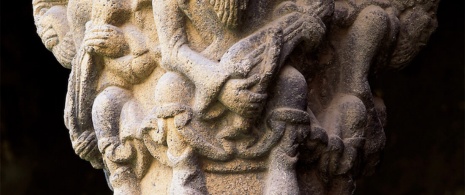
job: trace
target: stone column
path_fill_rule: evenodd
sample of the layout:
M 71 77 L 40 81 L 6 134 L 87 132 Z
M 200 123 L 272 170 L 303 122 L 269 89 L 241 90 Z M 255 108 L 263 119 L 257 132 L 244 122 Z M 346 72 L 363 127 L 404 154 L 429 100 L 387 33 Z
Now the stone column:
M 369 80 L 380 72 L 390 69 L 400 69 L 409 63 L 427 41 L 437 25 L 435 14 L 439 1 L 371 0 L 196 0 L 33 0 L 34 16 L 38 33 L 45 45 L 65 68 L 71 69 L 65 108 L 65 121 L 75 153 L 98 169 L 103 169 L 110 187 L 117 194 L 343 194 L 352 194 L 355 190 L 355 181 L 359 178 L 373 173 L 385 144 L 384 126 L 386 122 L 386 109 L 381 98 L 371 92 Z

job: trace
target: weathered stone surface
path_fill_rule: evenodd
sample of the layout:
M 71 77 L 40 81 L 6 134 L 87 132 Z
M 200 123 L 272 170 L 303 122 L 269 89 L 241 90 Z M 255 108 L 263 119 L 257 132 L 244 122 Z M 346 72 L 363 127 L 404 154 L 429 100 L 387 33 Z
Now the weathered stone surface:
M 341 0 L 297 0 L 293 1 L 243 0 L 80 0 L 34 0 L 34 14 L 38 32 L 47 49 L 51 50 L 61 64 L 71 70 L 66 100 L 65 121 L 75 153 L 91 163 L 93 167 L 105 171 L 110 188 L 117 194 L 349 194 L 355 190 L 355 179 L 373 172 L 385 143 L 383 128 L 387 119 L 382 99 L 372 94 L 367 78 L 389 68 L 400 68 L 409 62 L 426 42 L 436 26 L 437 0 L 365 0 L 361 1 Z

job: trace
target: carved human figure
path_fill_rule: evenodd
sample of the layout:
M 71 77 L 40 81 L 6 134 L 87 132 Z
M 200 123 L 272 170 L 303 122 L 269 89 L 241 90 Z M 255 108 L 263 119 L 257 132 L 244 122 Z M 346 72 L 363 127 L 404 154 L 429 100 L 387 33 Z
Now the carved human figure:
M 139 179 L 144 175 L 151 158 L 142 144 L 135 135 L 137 126 L 122 128 L 125 118 L 130 118 L 138 114 L 137 103 L 133 98 L 131 87 L 135 84 L 142 82 L 149 75 L 156 66 L 159 56 L 159 52 L 155 43 L 156 33 L 141 32 L 153 22 L 152 13 L 150 1 L 102 1 L 80 0 L 63 1 L 49 0 L 47 1 L 34 1 L 36 22 L 38 27 L 38 32 L 47 48 L 53 51 L 58 60 L 67 68 L 72 68 L 70 79 L 65 115 L 66 124 L 69 130 L 75 151 L 82 158 L 90 161 L 95 168 L 103 168 L 109 175 L 109 185 L 114 188 L 115 194 L 140 194 L 139 185 Z M 119 119 L 123 113 L 123 120 Z
M 66 6 L 68 2 L 67 0 L 33 0 L 34 12 L 34 17 L 37 28 L 37 33 L 38 33 L 47 49 L 53 52 L 54 56 L 56 57 L 60 64 L 66 68 L 71 68 L 71 61 L 75 55 L 75 48 L 74 43 L 72 39 L 72 35 L 69 31 L 69 27 L 67 17 L 67 10 Z
M 386 119 L 386 111 L 381 98 L 373 95 L 368 80 L 378 72 L 390 68 L 401 68 L 415 56 L 436 27 L 437 0 L 192 0 L 33 0 L 35 22 L 42 41 L 64 67 L 71 69 L 65 111 L 65 121 L 76 154 L 91 163 L 94 168 L 104 169 L 110 186 L 116 194 L 134 194 L 166 192 L 172 194 L 206 194 L 230 189 L 226 185 L 216 186 L 218 178 L 231 178 L 258 192 L 268 194 L 353 194 L 356 180 L 361 175 L 371 174 L 378 163 L 385 140 L 383 129 Z M 161 181 L 171 175 L 171 182 Z
M 109 173 L 109 182 L 112 186 L 115 194 L 140 194 L 140 180 L 145 174 L 151 159 L 140 137 L 136 137 L 138 125 L 122 128 L 122 124 L 133 115 L 138 115 L 138 102 L 134 99 L 131 88 L 135 85 L 142 82 L 149 76 L 157 65 L 159 56 L 157 45 L 152 38 L 143 32 L 142 25 L 137 25 L 136 20 L 137 12 L 151 13 L 151 7 L 147 7 L 147 1 L 119 1 L 93 0 L 92 9 L 90 21 L 86 23 L 86 29 L 81 52 L 84 56 L 80 62 L 81 69 L 90 69 L 98 72 L 98 83 L 94 84 L 96 88 L 94 93 L 98 94 L 93 101 L 92 112 L 92 120 L 98 142 L 98 147 L 103 156 L 105 166 Z
M 304 40 L 311 49 L 317 46 L 324 32 L 324 26 L 314 8 L 330 7 L 326 4 L 307 2 L 303 9 L 293 2 L 285 1 L 275 7 L 271 22 L 260 24 L 261 28 L 256 28 L 248 32 L 240 28 L 240 17 L 248 5 L 248 1 L 204 1 L 198 2 L 190 1 L 156 0 L 154 12 L 162 53 L 162 67 L 169 71 L 160 80 L 157 86 L 157 99 L 161 104 L 158 115 L 162 118 L 162 124 L 157 130 L 167 134 L 168 155 L 173 167 L 173 178 L 171 186 L 171 193 L 176 194 L 206 193 L 200 168 L 195 156 L 196 152 L 211 159 L 224 161 L 234 158 L 258 158 L 270 152 L 269 179 L 267 185 L 266 194 L 282 192 L 292 194 L 299 191 L 293 166 L 297 160 L 296 153 L 297 139 L 307 136 L 309 119 L 306 110 L 306 82 L 304 77 L 289 64 L 285 64 L 286 58 L 298 43 Z M 216 138 L 223 143 L 220 147 L 211 146 L 210 141 L 195 135 L 196 130 L 191 121 L 207 121 L 212 119 L 229 124 L 217 133 Z M 189 42 L 185 20 L 191 21 L 194 27 L 212 39 L 202 51 L 197 49 L 195 43 Z M 257 120 L 268 121 L 258 124 L 268 128 L 268 132 L 257 140 L 252 140 L 251 133 Z M 275 86 L 269 91 L 269 85 L 276 78 Z M 274 95 L 268 102 L 266 98 L 270 91 Z M 260 117 L 265 105 L 266 119 Z M 245 146 L 230 146 L 242 142 L 246 142 Z M 192 83 L 190 87 L 183 87 L 186 83 Z
M 418 43 L 424 43 L 435 29 L 436 21 L 430 12 L 436 3 L 432 1 L 417 1 L 413 4 L 401 1 L 377 0 L 352 1 L 348 0 L 335 1 L 335 9 L 328 37 L 328 48 L 323 49 L 322 60 L 333 54 L 331 62 L 337 68 L 326 68 L 326 73 L 316 77 L 311 88 L 317 89 L 310 97 L 309 101 L 311 110 L 317 114 L 316 120 L 311 122 L 319 123 L 328 132 L 329 138 L 327 151 L 323 155 L 320 161 L 320 167 L 328 194 L 352 194 L 355 189 L 355 181 L 360 175 L 372 173 L 374 168 L 378 163 L 380 152 L 384 147 L 385 138 L 383 128 L 386 116 L 384 104 L 380 98 L 373 97 L 368 80 L 370 75 L 383 69 L 388 65 L 396 68 L 410 61 L 420 48 Z M 334 89 L 329 89 L 329 86 L 338 86 Z M 413 19 L 414 14 L 417 18 Z
M 384 37 L 393 37 L 396 23 L 389 23 L 390 17 L 386 11 L 380 7 L 389 1 L 336 1 L 333 22 L 332 30 L 336 32 L 344 32 L 348 34 L 342 35 L 329 34 L 329 40 L 330 44 L 334 50 L 337 67 L 337 81 L 330 86 L 337 86 L 332 92 L 324 104 L 325 112 L 318 112 L 318 108 L 313 108 L 317 113 L 318 120 L 329 134 L 328 152 L 324 153 L 320 161 L 322 166 L 321 170 L 327 179 L 329 194 L 349 194 L 353 192 L 355 179 L 360 173 L 361 154 L 373 154 L 383 147 L 380 143 L 384 143 L 384 134 L 374 106 L 373 99 L 368 81 L 368 74 L 373 61 L 383 43 Z M 366 151 L 362 150 L 367 144 L 375 147 L 367 147 Z M 376 144 L 371 143 L 371 140 L 377 140 Z M 370 139 L 375 134 L 377 139 Z M 362 33 L 366 36 L 357 36 Z M 367 129 L 366 126 L 375 127 Z M 376 131 L 374 133 L 368 131 Z
M 76 31 L 76 25 L 72 25 L 80 22 L 73 20 L 76 18 L 70 18 L 68 21 L 68 13 L 72 12 L 75 1 L 68 2 L 68 0 L 33 0 L 35 22 L 37 26 L 37 31 L 47 49 L 51 50 L 61 65 L 67 68 L 71 68 L 74 63 L 73 60 L 76 54 L 76 50 L 80 47 L 79 44 L 82 39 L 83 33 Z M 97 147 L 97 142 L 95 138 L 95 132 L 82 130 L 73 122 L 72 116 L 67 115 L 71 112 L 65 112 L 65 123 L 70 132 L 70 136 L 74 150 L 81 158 L 90 161 L 93 167 L 99 169 L 103 168 L 102 159 Z M 80 1 L 85 5 L 90 6 L 90 2 Z M 85 7 L 80 7 L 80 9 L 85 10 Z M 80 24 L 84 27 L 84 22 Z M 67 8 L 71 5 L 71 9 Z M 81 38 L 79 34 L 82 34 Z

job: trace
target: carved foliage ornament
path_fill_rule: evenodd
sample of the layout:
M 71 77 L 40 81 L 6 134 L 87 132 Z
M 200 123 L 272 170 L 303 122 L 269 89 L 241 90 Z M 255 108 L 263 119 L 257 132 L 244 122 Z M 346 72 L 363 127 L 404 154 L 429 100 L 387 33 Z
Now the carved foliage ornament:
M 194 0 L 33 0 L 34 16 L 38 33 L 44 44 L 64 67 L 71 69 L 64 117 L 75 153 L 95 168 L 104 170 L 110 188 L 117 194 L 349 194 L 355 190 L 355 180 L 373 172 L 385 143 L 383 128 L 387 115 L 382 99 L 373 95 L 368 80 L 370 76 L 389 68 L 401 68 L 411 60 L 425 43 L 436 27 L 437 0 Z

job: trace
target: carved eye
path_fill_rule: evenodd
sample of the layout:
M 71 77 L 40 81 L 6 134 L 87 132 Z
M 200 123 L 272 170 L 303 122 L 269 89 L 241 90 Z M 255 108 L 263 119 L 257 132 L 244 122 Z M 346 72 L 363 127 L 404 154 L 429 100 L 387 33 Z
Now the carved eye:
M 49 3 L 41 1 L 36 4 L 34 4 L 34 15 L 39 16 L 41 16 L 47 12 L 51 5 Z
M 38 14 L 41 16 L 45 14 L 49 9 L 48 7 L 43 7 L 45 8 L 41 8 Z

